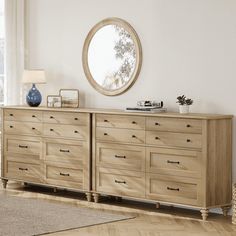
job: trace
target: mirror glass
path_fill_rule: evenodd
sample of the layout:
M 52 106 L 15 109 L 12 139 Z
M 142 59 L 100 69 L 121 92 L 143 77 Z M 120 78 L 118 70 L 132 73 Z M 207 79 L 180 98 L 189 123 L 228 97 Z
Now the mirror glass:
M 141 66 L 141 46 L 138 38 L 132 27 L 122 20 L 111 18 L 113 19 L 108 19 L 101 22 L 92 29 L 86 39 L 83 54 L 83 62 L 85 73 L 90 83 L 100 92 L 106 95 L 116 95 L 122 93 L 131 86 L 131 85 L 137 77 Z

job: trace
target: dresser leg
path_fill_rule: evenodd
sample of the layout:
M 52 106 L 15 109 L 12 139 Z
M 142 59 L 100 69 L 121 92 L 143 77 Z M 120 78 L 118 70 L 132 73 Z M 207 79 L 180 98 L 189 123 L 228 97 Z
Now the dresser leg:
M 84 193 L 86 194 L 87 201 L 90 202 L 92 201 L 92 194 L 89 192 Z
M 221 208 L 224 216 L 227 216 L 229 209 L 230 211 L 231 206 L 225 206 L 221 207 Z
M 2 179 L 3 188 L 5 189 L 7 185 L 8 180 L 6 179 Z
M 204 208 L 200 210 L 203 221 L 206 221 L 207 217 L 208 217 L 209 209 Z
M 159 209 L 160 207 L 160 203 L 158 201 L 156 204 L 156 208 Z
M 99 194 L 97 193 L 93 193 L 94 201 L 96 203 L 100 202 L 99 201 Z

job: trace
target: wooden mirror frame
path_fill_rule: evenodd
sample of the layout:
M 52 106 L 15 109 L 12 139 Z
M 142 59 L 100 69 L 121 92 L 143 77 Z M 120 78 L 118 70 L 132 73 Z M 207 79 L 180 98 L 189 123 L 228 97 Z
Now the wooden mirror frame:
M 129 23 L 122 19 L 118 18 L 107 18 L 96 24 L 89 32 L 85 40 L 85 42 L 83 48 L 82 58 L 83 68 L 86 76 L 90 84 L 99 92 L 105 95 L 109 96 L 113 96 L 118 95 L 123 93 L 131 87 L 134 83 L 136 81 L 141 69 L 142 61 L 142 49 L 140 40 L 136 32 L 132 26 Z M 88 63 L 88 52 L 90 43 L 92 39 L 98 30 L 99 30 L 103 27 L 109 25 L 113 25 L 111 24 L 116 25 L 122 27 L 130 34 L 135 45 L 136 55 L 136 63 L 134 71 L 129 81 L 123 86 L 118 89 L 114 90 L 108 90 L 104 88 L 95 81 L 90 71 Z

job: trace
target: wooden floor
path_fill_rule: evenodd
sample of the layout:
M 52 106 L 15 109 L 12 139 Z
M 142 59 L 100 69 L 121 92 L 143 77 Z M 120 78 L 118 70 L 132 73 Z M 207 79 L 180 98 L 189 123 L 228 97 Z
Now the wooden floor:
M 8 184 L 7 189 L 0 188 L 0 191 L 4 191 L 6 195 L 19 196 L 25 198 L 44 199 L 51 201 L 56 201 L 63 204 L 76 205 L 84 207 L 89 207 L 95 209 L 99 209 L 103 211 L 135 216 L 134 219 L 82 228 L 73 230 L 69 230 L 53 234 L 46 234 L 49 236 L 85 236 L 89 235 L 100 236 L 170 236 L 185 236 L 189 235 L 198 236 L 236 236 L 236 226 L 231 224 L 231 220 L 230 216 L 227 217 L 217 214 L 210 213 L 208 220 L 205 222 L 201 221 L 200 213 L 197 211 L 182 209 L 169 206 L 163 206 L 159 209 L 156 209 L 154 204 L 137 202 L 126 200 L 122 200 L 122 202 L 118 202 L 114 199 L 105 196 L 101 201 L 101 203 L 88 203 L 85 199 L 84 194 L 67 192 L 68 191 L 58 190 L 55 194 L 52 189 L 33 186 L 25 186 L 14 183 Z

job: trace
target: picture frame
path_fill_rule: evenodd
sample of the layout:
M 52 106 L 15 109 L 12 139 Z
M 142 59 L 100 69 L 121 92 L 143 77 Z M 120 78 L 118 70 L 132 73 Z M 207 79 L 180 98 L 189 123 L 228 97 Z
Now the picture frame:
M 61 108 L 62 106 L 62 97 L 59 95 L 48 95 L 47 98 L 47 107 L 56 108 Z
M 79 106 L 79 90 L 75 89 L 60 89 L 59 93 L 62 98 L 62 106 L 60 107 L 69 108 L 78 108 Z

